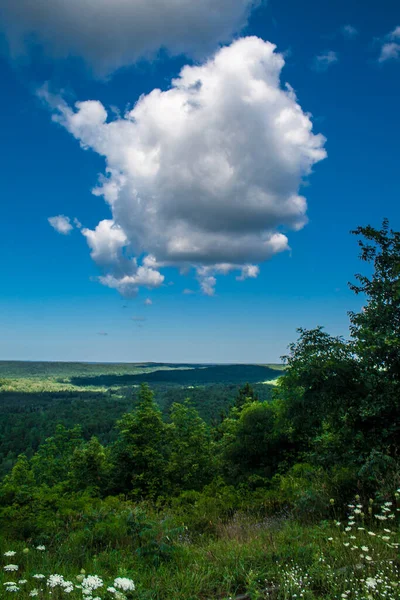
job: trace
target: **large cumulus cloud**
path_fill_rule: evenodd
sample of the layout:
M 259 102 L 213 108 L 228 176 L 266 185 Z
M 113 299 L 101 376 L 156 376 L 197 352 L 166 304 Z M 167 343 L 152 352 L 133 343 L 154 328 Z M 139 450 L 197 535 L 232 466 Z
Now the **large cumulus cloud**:
M 313 134 L 310 116 L 303 111 L 289 85 L 281 87 L 280 76 L 285 61 L 272 44 L 255 37 L 246 37 L 221 49 L 202 66 L 185 66 L 167 91 L 156 89 L 140 98 L 134 108 L 122 116 L 111 121 L 104 106 L 96 100 L 80 101 L 73 107 L 43 91 L 54 112 L 53 118 L 69 131 L 85 149 L 91 149 L 105 157 L 107 168 L 94 192 L 105 199 L 112 211 L 112 219 L 100 223 L 94 231 L 83 229 L 92 251 L 92 257 L 108 269 L 102 283 L 116 287 L 126 277 L 134 277 L 139 266 L 151 272 L 145 284 L 150 286 L 162 283 L 154 274 L 167 265 L 174 265 L 185 272 L 193 268 L 204 292 L 212 295 L 217 276 L 238 269 L 238 280 L 258 276 L 257 264 L 288 248 L 288 240 L 281 228 L 297 230 L 306 224 L 306 199 L 298 193 L 301 182 L 311 171 L 314 164 L 326 157 L 324 136 Z
M 164 48 L 172 54 L 186 53 L 197 56 L 215 49 L 217 42 L 229 41 L 232 35 L 244 26 L 250 11 L 260 0 L 33 0 L 3 0 L 0 4 L 0 22 L 9 39 L 13 52 L 20 52 L 33 41 L 38 42 L 51 54 L 62 57 L 71 55 L 82 57 L 100 73 L 106 73 Z

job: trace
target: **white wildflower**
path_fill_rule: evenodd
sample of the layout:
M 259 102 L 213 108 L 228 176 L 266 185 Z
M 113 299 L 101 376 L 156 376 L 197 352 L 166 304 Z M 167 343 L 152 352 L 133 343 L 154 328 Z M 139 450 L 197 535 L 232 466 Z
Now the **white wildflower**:
M 114 585 L 115 587 L 123 590 L 124 591 L 133 591 L 135 590 L 135 586 L 133 580 L 123 577 L 119 577 L 114 580 Z
M 103 586 L 103 580 L 99 577 L 96 575 L 89 575 L 82 580 L 82 585 L 83 593 L 85 593 L 84 590 L 94 590 L 99 588 Z
M 12 585 L 5 588 L 7 592 L 17 592 L 21 589 L 15 584 L 12 584 Z
M 19 569 L 18 565 L 12 564 L 8 564 L 3 567 L 5 571 L 9 572 L 16 571 Z
M 65 583 L 63 575 L 53 574 L 51 575 L 50 575 L 47 581 L 47 585 L 52 588 L 59 586 L 63 587 Z

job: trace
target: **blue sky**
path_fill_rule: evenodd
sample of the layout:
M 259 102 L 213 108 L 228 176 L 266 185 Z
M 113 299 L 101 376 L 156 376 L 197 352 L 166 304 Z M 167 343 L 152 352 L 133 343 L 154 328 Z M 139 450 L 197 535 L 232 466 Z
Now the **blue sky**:
M 77 30 L 83 44 L 68 47 L 68 31 L 62 31 L 64 20 L 53 14 L 52 28 L 65 38 L 67 46 L 58 48 L 27 10 L 23 24 L 10 8 L 1 39 L 0 70 L 1 74 L 0 115 L 2 179 L 0 337 L 0 359 L 47 360 L 214 362 L 276 362 L 296 335 L 296 328 L 323 324 L 331 334 L 348 334 L 347 311 L 361 307 L 346 285 L 360 269 L 356 240 L 348 231 L 363 223 L 378 226 L 386 216 L 396 230 L 400 224 L 398 163 L 400 72 L 400 5 L 392 0 L 359 2 L 338 0 L 328 3 L 271 0 L 252 11 L 245 26 L 239 11 L 244 1 L 225 0 L 227 21 L 230 1 L 238 10 L 238 22 L 208 31 L 209 21 L 197 22 L 202 34 L 192 48 L 185 27 L 195 27 L 183 8 L 181 28 L 171 42 L 151 21 L 142 43 L 147 58 L 136 45 L 123 55 L 111 33 L 101 54 L 95 43 L 88 44 L 85 29 Z M 155 89 L 168 90 L 184 65 L 198 65 L 206 82 L 205 62 L 212 59 L 220 46 L 233 49 L 232 42 L 248 35 L 272 42 L 285 57 L 279 85 L 290 82 L 304 115 L 312 114 L 313 134 L 325 135 L 327 158 L 315 160 L 299 191 L 307 200 L 308 223 L 296 231 L 281 210 L 279 193 L 274 201 L 280 218 L 275 230 L 287 236 L 290 249 L 260 261 L 261 249 L 233 251 L 235 239 L 243 233 L 228 193 L 217 190 L 224 209 L 220 226 L 211 205 L 210 217 L 199 209 L 206 247 L 200 259 L 174 257 L 167 249 L 172 238 L 170 215 L 190 213 L 187 235 L 193 236 L 192 216 L 197 210 L 198 181 L 191 182 L 179 208 L 175 205 L 182 189 L 179 181 L 188 151 L 181 138 L 176 141 L 174 126 L 162 143 L 174 143 L 178 184 L 151 179 L 138 183 L 139 194 L 148 199 L 172 191 L 165 213 L 155 221 L 153 235 L 141 236 L 139 250 L 131 193 L 123 189 L 112 212 L 104 198 L 91 194 L 107 164 L 122 164 L 100 125 L 76 129 L 74 102 L 93 100 L 107 108 L 109 121 L 123 119 L 124 110 Z M 212 136 L 213 111 L 229 130 L 229 110 L 235 111 L 233 83 L 221 72 L 217 75 L 226 97 L 199 114 Z M 271 143 L 269 139 L 242 142 L 263 172 L 282 148 L 280 138 Z M 148 285 L 121 285 L 122 276 L 138 282 L 137 267 L 156 249 L 159 254 Z M 273 174 L 259 177 L 267 191 L 284 188 L 289 174 L 279 162 Z M 47 218 L 60 215 L 78 219 L 85 229 L 74 227 L 66 236 L 52 228 Z M 264 118 L 262 102 L 248 111 L 239 106 L 243 136 L 252 119 Z M 115 219 L 105 245 L 99 246 L 98 222 Z M 215 258 L 214 236 L 222 232 L 227 258 Z M 259 267 L 258 277 L 241 277 L 241 267 L 250 263 Z M 21 47 L 22 32 L 36 34 L 36 43 Z M 195 144 L 204 142 L 203 133 L 193 129 L 194 158 L 198 157 Z M 236 47 L 248 52 L 268 52 L 266 45 Z M 115 232 L 127 239 L 117 247 L 118 257 L 112 253 Z M 149 114 L 141 121 L 147 132 L 157 116 Z M 94 231 L 96 246 L 88 247 L 89 238 L 81 231 Z M 216 137 L 226 156 L 234 151 Z M 137 184 L 133 173 L 126 172 L 131 189 Z M 236 83 L 246 89 L 246 71 Z M 252 182 L 245 180 L 240 189 L 246 194 Z M 232 168 L 242 169 L 238 152 Z M 221 274 L 220 262 L 234 265 Z M 100 284 L 99 277 L 106 278 L 114 287 Z M 215 278 L 211 291 L 207 288 L 207 278 Z M 102 157 L 98 148 L 110 143 Z M 158 44 L 168 47 L 156 54 Z M 138 0 L 132 0 L 132 17 Z M 165 234 L 165 245 L 156 245 Z M 259 234 L 266 235 L 263 223 Z

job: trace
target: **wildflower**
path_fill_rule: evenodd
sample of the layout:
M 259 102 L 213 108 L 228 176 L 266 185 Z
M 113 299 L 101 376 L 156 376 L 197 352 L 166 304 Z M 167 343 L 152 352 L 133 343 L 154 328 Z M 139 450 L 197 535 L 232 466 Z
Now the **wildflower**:
M 7 592 L 18 592 L 20 588 L 14 583 L 11 583 L 13 584 L 5 588 Z
M 21 551 L 25 554 L 28 554 L 29 552 L 29 548 L 25 548 Z
M 64 577 L 61 575 L 55 574 L 51 574 L 53 575 L 50 575 L 47 581 L 47 585 L 52 588 L 59 586 L 63 586 L 64 582 Z
M 135 587 L 134 583 L 131 579 L 123 577 L 119 577 L 114 580 L 114 585 L 115 587 L 123 590 L 124 591 L 134 591 Z
M 355 515 L 356 514 L 361 514 L 361 510 L 357 508 L 354 510 Z
M 103 580 L 99 577 L 96 575 L 89 575 L 83 579 L 82 584 L 82 593 L 86 593 L 85 590 L 90 590 L 90 593 L 94 590 L 99 588 L 103 586 Z
M 365 557 L 367 561 L 372 561 L 373 560 L 372 557 L 371 557 L 367 555 Z
M 36 588 L 34 588 L 34 590 L 33 588 L 29 594 L 30 597 L 35 597 L 39 595 L 39 590 Z
M 114 587 L 111 586 L 107 588 L 107 591 L 113 594 L 117 592 L 115 591 L 117 591 L 115 587 Z
M 35 548 L 40 551 L 45 551 L 46 549 L 47 548 L 43 545 L 39 545 Z
M 351 544 L 348 542 L 347 543 L 343 543 L 344 546 L 347 547 Z
M 333 537 L 329 537 L 328 540 L 329 541 L 333 541 Z
M 367 552 L 369 551 L 369 548 L 366 546 L 362 546 L 361 549 L 362 551 Z
M 374 532 L 368 531 L 367 533 L 372 536 L 375 536 L 376 534 Z
M 370 588 L 375 589 L 377 585 L 377 580 L 371 577 L 370 577 L 368 578 L 367 578 L 365 582 L 367 587 Z
M 346 527 L 345 530 L 346 532 L 351 531 L 351 527 Z
M 16 553 L 15 551 L 8 551 L 4 553 L 4 556 L 9 557 L 13 557 Z
M 45 577 L 45 575 L 41 574 L 35 574 L 34 573 L 33 578 L 38 579 L 44 579 Z
M 27 580 L 26 579 L 22 579 L 18 581 L 18 584 L 22 584 L 20 585 L 27 583 Z
M 387 533 L 391 533 L 391 530 L 387 529 L 385 529 L 383 530 Z
M 330 504 L 332 505 L 336 502 L 335 501 L 332 497 L 330 500 Z
M 9 572 L 13 571 L 17 571 L 19 569 L 18 565 L 12 564 L 8 564 L 3 567 L 5 571 Z

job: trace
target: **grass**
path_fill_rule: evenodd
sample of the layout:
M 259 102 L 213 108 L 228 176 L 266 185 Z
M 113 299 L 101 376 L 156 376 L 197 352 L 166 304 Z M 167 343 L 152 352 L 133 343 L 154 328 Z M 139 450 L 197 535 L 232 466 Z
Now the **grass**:
M 324 521 L 318 525 L 306 526 L 292 520 L 271 518 L 260 522 L 241 513 L 227 523 L 219 523 L 214 537 L 184 535 L 175 546 L 171 558 L 156 565 L 148 558 L 139 555 L 129 547 L 109 547 L 98 553 L 72 545 L 68 540 L 60 545 L 51 545 L 44 551 L 38 550 L 31 544 L 0 542 L 3 563 L 19 564 L 18 572 L 0 573 L 0 584 L 3 589 L 1 598 L 12 597 L 27 600 L 33 588 L 44 589 L 37 597 L 57 599 L 68 595 L 59 588 L 51 590 L 44 584 L 50 574 L 61 574 L 79 587 L 83 574 L 98 575 L 105 584 L 86 598 L 136 598 L 140 600 L 199 600 L 234 598 L 242 594 L 251 599 L 258 598 L 328 600 L 384 598 L 388 600 L 400 599 L 398 511 L 388 506 L 379 513 L 388 517 L 383 521 L 368 515 L 359 515 L 356 502 L 349 510 L 349 518 L 342 523 Z M 128 577 L 135 582 L 136 590 L 122 596 L 106 591 L 106 587 L 112 584 L 115 577 Z M 6 592 L 5 581 L 15 581 L 19 590 Z M 82 598 L 82 589 L 75 587 L 68 597 L 75 599 Z M 44 574 L 43 583 L 33 578 L 34 573 Z M 17 553 L 11 557 L 5 557 L 4 553 L 11 550 Z M 21 578 L 28 583 L 17 584 Z M 387 518 L 394 513 L 394 519 Z

